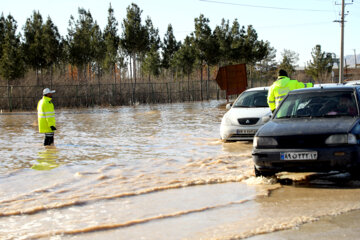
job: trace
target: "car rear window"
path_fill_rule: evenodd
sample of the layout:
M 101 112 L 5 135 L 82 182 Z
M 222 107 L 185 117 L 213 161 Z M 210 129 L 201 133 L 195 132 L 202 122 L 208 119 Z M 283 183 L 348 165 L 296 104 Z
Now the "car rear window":
M 249 107 L 247 108 L 254 107 L 268 107 L 267 101 L 267 97 L 268 91 L 263 91 L 246 91 L 241 94 L 238 98 L 233 105 L 233 107 Z
M 288 95 L 277 111 L 275 118 L 291 118 L 314 117 L 327 117 L 350 116 L 358 116 L 358 109 L 354 93 L 351 91 L 324 91 L 322 92 L 316 92 L 302 93 L 292 94 Z

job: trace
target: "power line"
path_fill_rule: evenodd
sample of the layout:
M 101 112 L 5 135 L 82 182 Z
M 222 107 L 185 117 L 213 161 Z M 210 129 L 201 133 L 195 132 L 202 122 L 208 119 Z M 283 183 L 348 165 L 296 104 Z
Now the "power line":
M 309 23 L 294 24 L 286 25 L 279 25 L 263 26 L 257 26 L 257 28 L 281 28 L 298 27 L 305 27 L 319 25 L 328 25 L 333 23 L 330 22 L 313 22 Z
M 200 1 L 212 3 L 222 4 L 229 5 L 233 5 L 247 7 L 257 8 L 274 9 L 279 10 L 296 11 L 303 11 L 320 12 L 333 12 L 328 10 L 310 9 L 304 9 L 292 8 L 276 7 L 266 6 L 256 5 L 244 4 L 228 2 L 221 1 L 207 0 L 198 0 Z

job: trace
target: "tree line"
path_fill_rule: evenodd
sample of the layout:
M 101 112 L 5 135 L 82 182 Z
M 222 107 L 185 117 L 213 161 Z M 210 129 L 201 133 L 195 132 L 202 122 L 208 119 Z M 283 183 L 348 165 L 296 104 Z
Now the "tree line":
M 114 84 L 122 79 L 117 79 L 118 72 L 127 72 L 132 83 L 134 92 L 138 77 L 150 82 L 161 75 L 172 80 L 177 76 L 190 80 L 191 74 L 198 70 L 201 75 L 201 82 L 205 78 L 210 79 L 210 67 L 217 67 L 231 64 L 246 63 L 253 76 L 268 80 L 274 78 L 277 69 L 282 68 L 286 69 L 290 74 L 294 73 L 297 60 L 297 54 L 289 50 L 284 50 L 280 64 L 275 61 L 276 51 L 268 41 L 259 40 L 256 30 L 250 25 L 246 27 L 240 25 L 236 18 L 232 23 L 225 19 L 212 30 L 209 25 L 210 20 L 202 14 L 194 20 L 194 31 L 180 41 L 175 38 L 172 25 L 168 24 L 167 30 L 162 40 L 159 34 L 159 30 L 153 24 L 149 16 L 142 20 L 142 11 L 137 4 L 133 3 L 127 7 L 126 16 L 120 23 L 116 20 L 114 10 L 110 4 L 108 9 L 107 24 L 102 30 L 90 12 L 82 8 L 78 8 L 78 17 L 70 17 L 67 35 L 62 37 L 49 15 L 45 21 L 39 11 L 34 11 L 23 27 L 23 34 L 17 32 L 17 21 L 9 14 L 6 18 L 2 12 L 0 19 L 0 77 L 6 80 L 9 85 L 12 80 L 22 78 L 30 69 L 36 73 L 37 85 L 40 85 L 40 79 L 44 74 L 52 76 L 55 71 L 61 71 L 68 65 L 77 73 L 77 80 L 87 82 L 93 72 L 99 81 L 104 74 L 111 74 Z M 333 61 L 331 54 L 321 51 L 321 46 L 317 45 L 313 51 L 313 60 L 309 62 L 306 71 L 313 80 L 323 81 L 324 76 L 332 71 Z M 119 24 L 122 30 L 119 35 Z M 203 71 L 207 76 L 203 77 Z

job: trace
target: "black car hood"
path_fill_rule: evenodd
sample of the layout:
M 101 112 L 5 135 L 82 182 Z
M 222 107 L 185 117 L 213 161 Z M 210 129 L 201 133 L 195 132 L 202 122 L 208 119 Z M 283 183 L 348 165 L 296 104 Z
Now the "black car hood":
M 342 133 L 349 132 L 352 128 L 358 119 L 356 118 L 342 117 L 337 118 L 316 118 L 312 119 L 308 118 L 284 119 L 276 119 L 272 120 L 259 129 L 256 135 L 259 136 L 280 136 L 303 135 L 328 134 Z

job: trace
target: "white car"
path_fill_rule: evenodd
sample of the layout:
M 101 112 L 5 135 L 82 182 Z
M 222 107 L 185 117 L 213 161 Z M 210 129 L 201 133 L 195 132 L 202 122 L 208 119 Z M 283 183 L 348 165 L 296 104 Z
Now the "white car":
M 360 85 L 360 80 L 349 80 L 351 81 L 347 81 L 343 84 L 348 85 Z
M 225 113 L 222 119 L 220 127 L 220 136 L 223 141 L 252 141 L 255 134 L 260 127 L 268 121 L 272 113 L 267 103 L 267 99 L 268 91 L 269 87 L 255 87 L 247 90 L 240 94 L 233 104 L 229 103 L 226 107 L 229 111 Z

